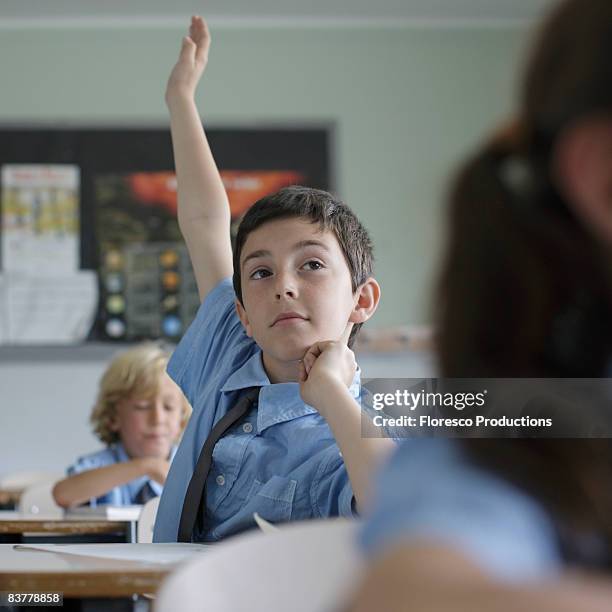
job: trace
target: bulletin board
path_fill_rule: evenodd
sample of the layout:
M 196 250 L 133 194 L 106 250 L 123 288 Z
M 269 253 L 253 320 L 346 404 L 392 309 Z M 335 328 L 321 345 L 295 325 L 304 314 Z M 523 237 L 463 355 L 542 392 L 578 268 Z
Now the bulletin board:
M 177 342 L 195 314 L 199 301 L 191 267 L 176 221 L 176 189 L 170 133 L 167 129 L 73 128 L 0 128 L 0 345 L 47 345 L 76 344 L 84 342 L 127 342 L 162 338 Z M 332 187 L 329 127 L 279 128 L 207 128 L 208 138 L 229 196 L 233 228 L 250 205 L 263 196 L 293 183 L 325 189 Z

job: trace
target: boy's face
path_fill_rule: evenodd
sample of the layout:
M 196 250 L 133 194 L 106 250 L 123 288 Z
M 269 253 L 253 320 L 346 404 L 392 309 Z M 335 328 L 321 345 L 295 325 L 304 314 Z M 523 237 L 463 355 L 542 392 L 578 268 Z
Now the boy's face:
M 311 345 L 318 341 L 338 340 L 351 317 L 357 298 L 353 294 L 349 269 L 339 244 L 334 234 L 306 220 L 294 218 L 269 221 L 247 236 L 241 255 L 241 281 L 243 305 L 237 304 L 238 312 L 248 335 L 254 339 L 262 349 L 266 366 L 300 360 Z
M 158 394 L 149 399 L 139 398 L 131 398 L 120 401 L 116 407 L 116 416 L 111 428 L 118 433 L 127 453 L 131 458 L 142 457 L 152 457 L 167 458 L 173 445 L 180 434 L 183 404 L 183 394 L 173 381 L 164 373 L 161 380 Z

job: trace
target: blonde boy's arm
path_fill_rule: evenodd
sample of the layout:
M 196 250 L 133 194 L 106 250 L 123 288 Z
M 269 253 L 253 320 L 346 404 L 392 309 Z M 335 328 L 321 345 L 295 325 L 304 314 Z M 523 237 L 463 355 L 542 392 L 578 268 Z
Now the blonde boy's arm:
M 398 546 L 386 553 L 373 563 L 352 599 L 352 604 L 345 608 L 342 612 L 405 612 L 427 610 L 439 612 L 513 612 L 517 610 L 536 610 L 540 612 L 603 612 L 610 609 L 612 598 L 612 581 L 595 575 L 583 576 L 566 574 L 557 579 L 522 585 L 506 584 L 494 580 L 484 573 L 473 561 L 454 549 L 440 545 L 415 542 Z
M 56 483 L 53 489 L 53 496 L 56 503 L 65 508 L 82 504 L 93 498 L 100 497 L 115 487 L 120 486 L 143 476 L 148 476 L 163 485 L 170 465 L 166 460 L 153 457 L 143 457 L 82 472 L 66 478 Z
M 233 270 L 230 234 L 230 212 L 228 198 L 204 131 L 194 99 L 195 90 L 206 66 L 210 42 L 210 37 L 206 23 L 201 17 L 192 17 L 189 36 L 184 38 L 179 58 L 169 78 L 166 93 L 166 101 L 169 111 L 178 189 L 178 222 L 190 255 L 201 301 L 221 279 L 232 275 Z

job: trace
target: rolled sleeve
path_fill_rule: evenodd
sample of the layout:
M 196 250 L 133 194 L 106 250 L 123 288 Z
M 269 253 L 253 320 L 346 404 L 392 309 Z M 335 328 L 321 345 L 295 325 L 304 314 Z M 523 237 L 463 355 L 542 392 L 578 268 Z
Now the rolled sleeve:
M 198 309 L 196 316 L 176 348 L 169 362 L 167 370 L 172 379 L 180 386 L 184 394 L 195 410 L 199 404 L 196 399 L 204 383 L 219 374 L 222 369 L 217 367 L 219 361 L 225 359 L 228 346 L 234 346 L 242 340 L 247 339 L 246 335 L 235 310 L 235 294 L 230 278 L 225 278 L 212 289 Z
M 101 460 L 98 455 L 79 457 L 73 464 L 66 469 L 66 473 L 68 477 L 72 476 L 112 464 L 114 462 Z M 116 489 L 112 489 L 107 493 L 95 498 L 91 498 L 88 503 L 82 504 L 93 506 L 107 504 L 116 504 L 120 503 L 117 498 Z
M 90 467 L 83 467 L 82 463 L 78 461 L 77 461 L 66 469 L 66 472 L 67 476 L 72 476 L 80 473 L 89 469 L 93 469 Z
M 69 477 L 84 472 L 111 464 L 115 463 L 115 462 L 107 449 L 90 455 L 77 458 L 75 462 L 67 468 L 66 472 Z

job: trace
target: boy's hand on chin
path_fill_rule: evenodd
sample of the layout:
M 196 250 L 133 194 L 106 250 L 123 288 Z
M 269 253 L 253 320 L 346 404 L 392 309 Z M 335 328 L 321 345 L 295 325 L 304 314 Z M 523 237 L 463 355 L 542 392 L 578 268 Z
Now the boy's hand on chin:
M 308 350 L 300 363 L 299 379 L 301 396 L 304 402 L 314 407 L 321 412 L 334 390 L 343 387 L 350 387 L 357 367 L 354 354 L 347 344 L 353 324 L 348 323 L 340 339 L 336 341 L 323 341 L 313 344 Z

